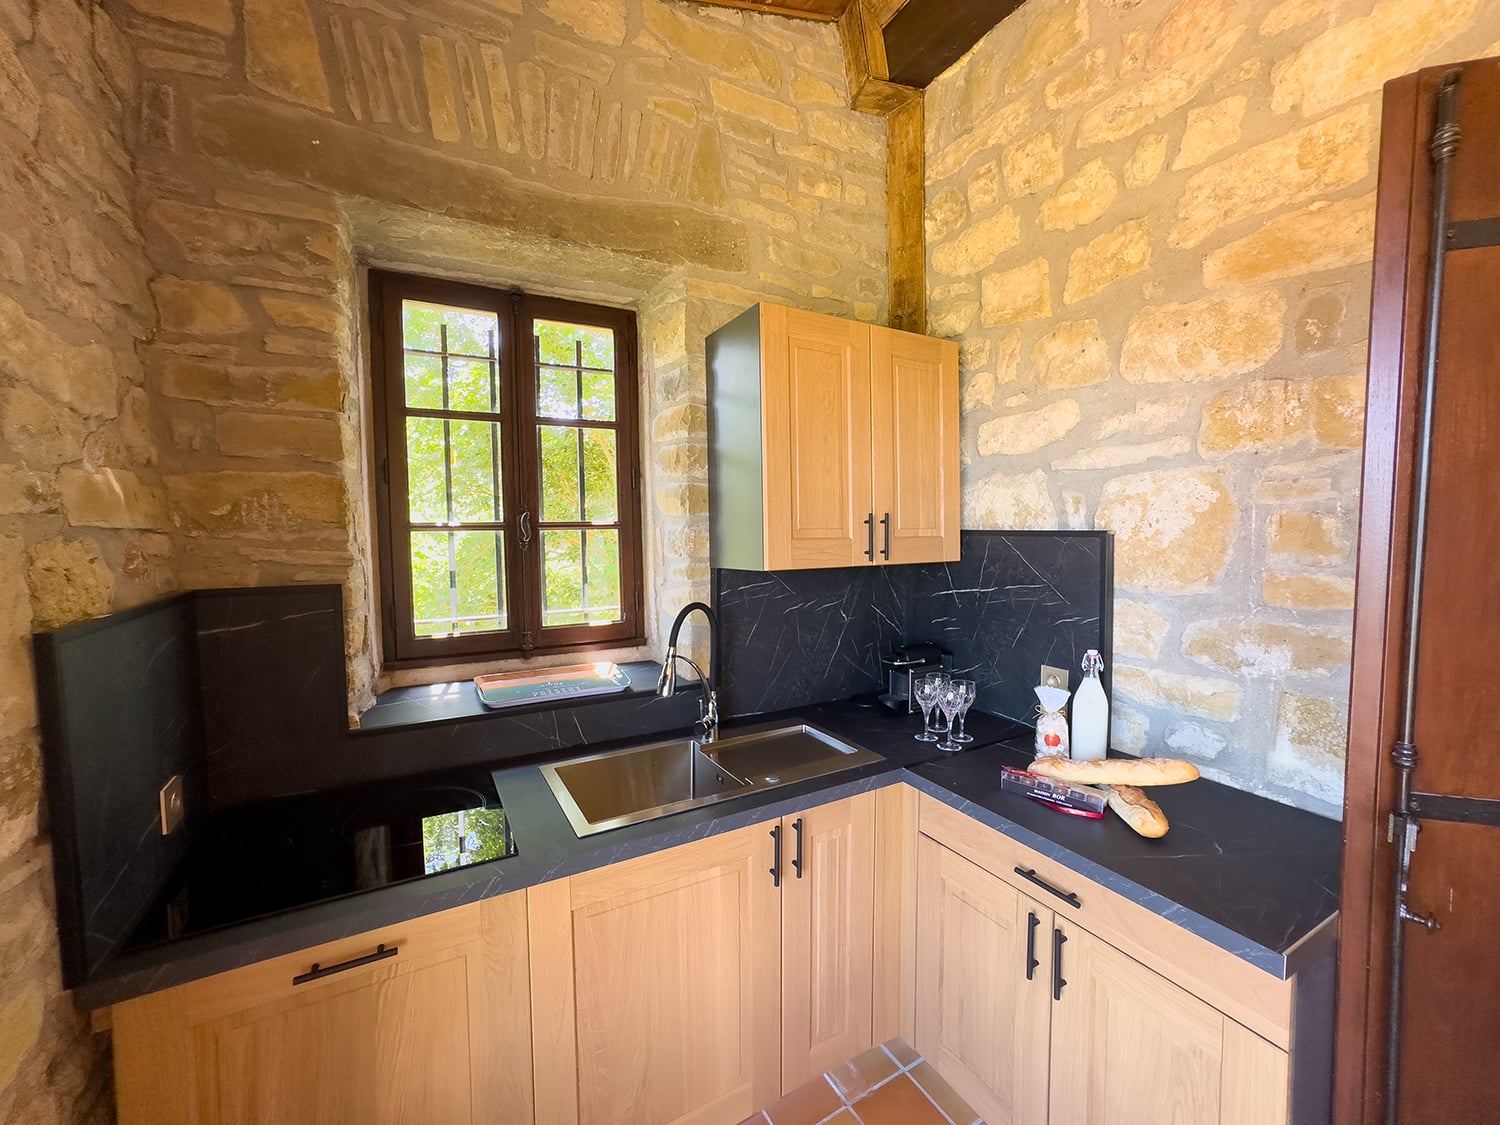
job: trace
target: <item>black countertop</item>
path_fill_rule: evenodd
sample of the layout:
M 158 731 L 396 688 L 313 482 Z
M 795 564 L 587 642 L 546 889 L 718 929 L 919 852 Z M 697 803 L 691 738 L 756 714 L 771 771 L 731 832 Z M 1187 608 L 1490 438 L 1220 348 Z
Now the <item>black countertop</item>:
M 1096 822 L 1062 815 L 999 788 L 999 767 L 1029 762 L 1030 730 L 1003 719 L 971 712 L 972 748 L 949 756 L 915 740 L 916 719 L 845 704 L 828 704 L 735 725 L 754 725 L 796 717 L 885 756 L 885 761 L 809 782 L 787 786 L 582 839 L 576 836 L 534 762 L 507 765 L 492 772 L 519 854 L 125 952 L 75 994 L 80 1005 L 93 1008 L 419 916 L 600 867 L 904 781 L 1278 977 L 1291 976 L 1331 941 L 1338 898 L 1340 824 L 1205 780 L 1152 792 L 1173 825 L 1162 840 L 1141 839 L 1114 816 Z

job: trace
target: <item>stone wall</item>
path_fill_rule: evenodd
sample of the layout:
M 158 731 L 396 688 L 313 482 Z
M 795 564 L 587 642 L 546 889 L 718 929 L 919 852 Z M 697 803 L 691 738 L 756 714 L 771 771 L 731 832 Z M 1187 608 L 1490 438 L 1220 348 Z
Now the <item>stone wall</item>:
M 648 613 L 654 635 L 681 602 L 708 593 L 703 337 L 756 299 L 784 300 L 875 321 L 886 313 L 884 123 L 846 109 L 842 56 L 834 27 L 661 0 L 405 0 L 371 6 L 316 0 L 122 0 L 140 54 L 142 201 L 162 328 L 146 357 L 184 586 L 338 580 L 349 595 L 352 703 L 362 705 L 375 682 L 373 573 L 369 547 L 359 266 L 374 263 L 628 305 L 639 310 L 643 357 Z
M 1426 65 L 1500 53 L 1500 8 L 1468 0 L 1032 0 L 933 85 L 927 95 L 927 216 L 930 331 L 960 339 L 963 371 L 964 527 L 1107 527 L 1118 533 L 1113 743 L 1123 750 L 1186 755 L 1214 778 L 1335 816 L 1341 799 L 1381 83 Z
M 127 41 L 104 10 L 81 0 L 0 0 L 0 310 L 0 741 L 0 1122 L 36 1124 L 112 1120 L 107 1053 L 62 989 L 56 943 L 49 850 L 40 819 L 41 775 L 29 635 L 146 600 L 170 590 L 171 543 L 136 344 L 151 328 L 147 264 L 133 210 L 134 176 L 125 138 L 137 89 Z

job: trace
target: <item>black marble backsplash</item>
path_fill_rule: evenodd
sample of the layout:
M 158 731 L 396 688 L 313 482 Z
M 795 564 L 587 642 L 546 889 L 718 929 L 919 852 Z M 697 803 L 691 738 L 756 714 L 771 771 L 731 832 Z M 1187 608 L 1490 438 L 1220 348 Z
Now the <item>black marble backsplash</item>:
M 883 689 L 881 657 L 899 643 L 934 641 L 952 654 L 952 673 L 976 680 L 978 709 L 1030 723 L 1036 703 L 1033 691 L 1041 663 L 1067 668 L 1076 688 L 1084 652 L 1094 647 L 1105 657 L 1105 691 L 1112 663 L 1113 539 L 1109 532 L 964 532 L 959 562 L 893 567 L 864 567 L 767 573 L 716 569 L 714 594 L 722 632 L 722 697 L 727 715 L 754 715 Z

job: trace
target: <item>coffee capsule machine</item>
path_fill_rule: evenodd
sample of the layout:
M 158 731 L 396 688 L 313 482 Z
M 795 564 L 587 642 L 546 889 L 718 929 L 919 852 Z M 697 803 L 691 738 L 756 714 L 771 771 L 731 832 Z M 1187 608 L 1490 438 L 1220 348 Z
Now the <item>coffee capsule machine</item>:
M 881 660 L 886 670 L 887 690 L 878 697 L 880 702 L 893 710 L 910 713 L 920 710 L 914 699 L 913 685 L 920 676 L 936 671 L 947 671 L 951 666 L 951 654 L 934 643 L 920 642 L 900 646 Z

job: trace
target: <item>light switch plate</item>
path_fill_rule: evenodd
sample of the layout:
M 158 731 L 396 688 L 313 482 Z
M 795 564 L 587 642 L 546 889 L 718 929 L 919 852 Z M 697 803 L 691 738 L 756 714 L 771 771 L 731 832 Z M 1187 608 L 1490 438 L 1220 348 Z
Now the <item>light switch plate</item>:
M 180 775 L 175 775 L 159 790 L 159 805 L 161 832 L 162 836 L 168 836 L 181 824 L 185 812 L 182 779 Z
M 1043 664 L 1041 668 L 1040 677 L 1038 683 L 1042 686 L 1046 686 L 1069 690 L 1069 672 L 1065 669 L 1053 667 Z

